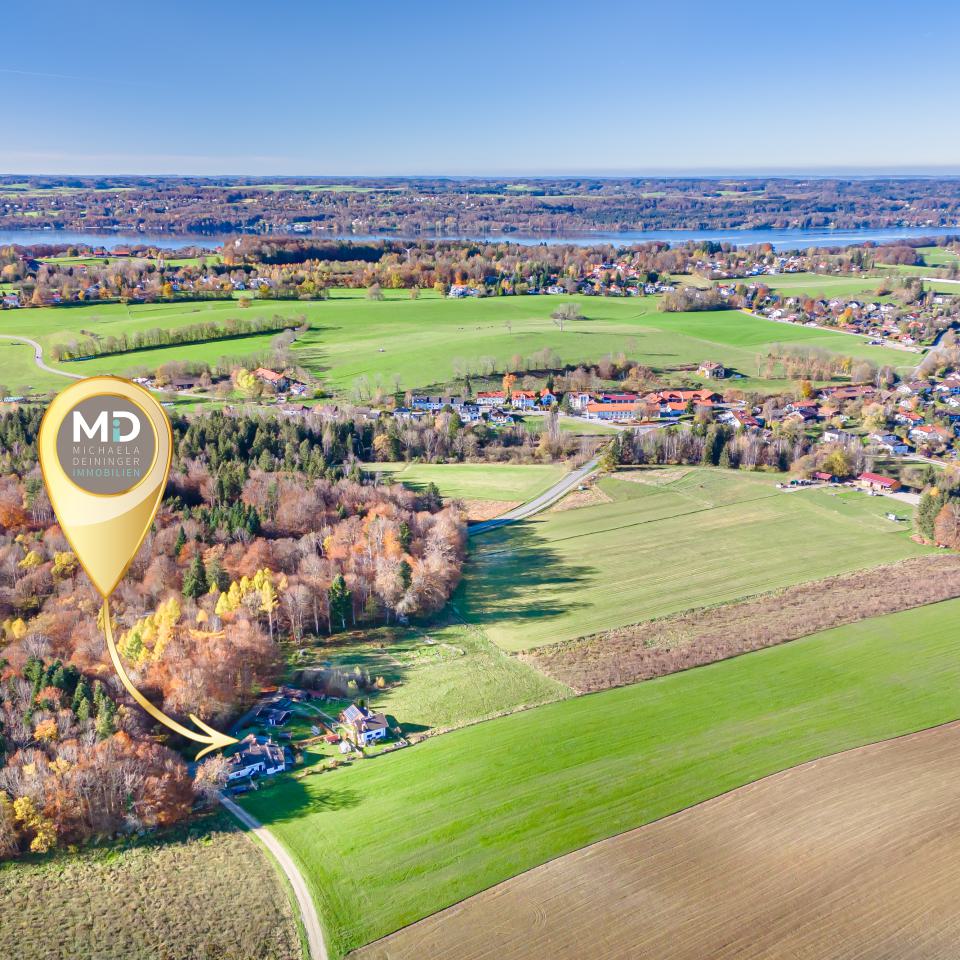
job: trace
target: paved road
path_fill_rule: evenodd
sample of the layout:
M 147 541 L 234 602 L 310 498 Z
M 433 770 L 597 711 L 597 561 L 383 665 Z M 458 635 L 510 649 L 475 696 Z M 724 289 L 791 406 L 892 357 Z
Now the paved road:
M 577 485 L 598 467 L 598 458 L 595 457 L 579 468 L 566 475 L 559 481 L 537 497 L 507 512 L 499 517 L 472 525 L 468 529 L 469 536 L 525 519 L 549 507 Z
M 222 795 L 221 800 L 225 808 L 252 831 L 260 839 L 277 861 L 289 880 L 298 903 L 307 937 L 311 960 L 329 960 L 324 942 L 318 914 L 303 877 L 298 868 L 280 843 L 259 821 L 228 797 Z
M 77 380 L 85 379 L 83 375 L 74 374 L 50 367 L 43 361 L 43 350 L 41 345 L 36 341 L 26 337 L 20 336 L 0 334 L 0 339 L 9 340 L 26 344 L 33 347 L 34 351 L 34 361 L 37 367 L 49 373 Z

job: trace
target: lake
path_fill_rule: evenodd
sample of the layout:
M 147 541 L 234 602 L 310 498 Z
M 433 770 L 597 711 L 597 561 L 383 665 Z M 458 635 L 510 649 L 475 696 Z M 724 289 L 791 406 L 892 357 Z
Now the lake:
M 693 240 L 706 240 L 731 243 L 741 246 L 768 243 L 778 250 L 803 249 L 812 246 L 843 246 L 867 242 L 883 243 L 903 239 L 960 235 L 960 227 L 895 227 L 853 230 L 807 229 L 750 229 L 662 230 L 588 233 L 546 237 L 514 234 L 487 237 L 449 236 L 436 237 L 424 235 L 418 238 L 389 234 L 320 234 L 312 239 L 363 242 L 386 239 L 412 241 L 418 239 L 471 240 L 505 240 L 524 245 L 551 244 L 572 244 L 584 246 L 598 244 L 627 245 L 658 240 L 676 244 Z M 163 233 L 107 233 L 103 234 L 62 230 L 25 230 L 0 230 L 0 245 L 62 244 L 100 246 L 110 249 L 144 244 L 166 249 L 175 249 L 187 246 L 217 247 L 236 238 L 237 234 L 204 235 Z M 310 235 L 294 234 L 302 240 Z M 267 235 L 276 239 L 282 235 Z

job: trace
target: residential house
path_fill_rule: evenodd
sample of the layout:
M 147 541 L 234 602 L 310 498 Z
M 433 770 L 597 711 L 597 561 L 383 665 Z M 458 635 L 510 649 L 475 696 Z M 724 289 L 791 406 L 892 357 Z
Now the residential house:
M 478 392 L 476 398 L 476 402 L 480 407 L 501 406 L 504 404 L 506 396 L 505 391 L 492 391 Z
M 267 368 L 259 367 L 253 371 L 253 375 L 258 379 L 274 387 L 277 392 L 285 392 L 289 385 L 289 380 L 284 374 L 276 372 Z
M 953 438 L 953 433 L 945 428 L 937 425 L 929 424 L 922 424 L 909 430 L 909 438 L 919 443 L 937 448 L 949 443 Z
M 889 454 L 898 455 L 904 455 L 910 452 L 910 447 L 906 442 L 896 435 L 891 433 L 874 433 L 869 436 L 869 441 Z
M 420 395 L 414 394 L 411 399 L 411 405 L 416 410 L 423 410 L 438 411 L 448 406 L 454 408 L 458 405 L 462 405 L 463 401 L 463 397 L 458 397 L 446 395 Z
M 828 428 L 823 431 L 822 438 L 824 442 L 848 444 L 858 442 L 858 438 L 856 434 L 837 428 Z
M 279 727 L 285 724 L 289 719 L 291 715 L 291 711 L 281 706 L 265 706 L 260 708 L 255 714 L 256 719 L 269 726 Z
M 908 426 L 912 428 L 924 423 L 924 416 L 913 411 L 899 411 L 894 414 L 894 421 Z
M 718 419 L 722 422 L 731 425 L 735 430 L 746 429 L 759 429 L 762 425 L 760 421 L 745 410 L 728 410 L 721 414 Z
M 537 392 L 529 390 L 514 390 L 511 394 L 511 404 L 515 409 L 528 410 L 536 409 L 537 403 Z
M 381 713 L 372 713 L 367 708 L 352 704 L 341 713 L 339 718 L 347 733 L 348 738 L 359 746 L 364 746 L 376 741 L 384 739 L 387 735 L 389 727 L 386 716 Z
M 726 375 L 726 370 L 724 366 L 718 362 L 708 361 L 704 361 L 699 366 L 697 370 L 698 374 L 709 379 L 723 379 Z
M 270 738 L 257 736 L 250 734 L 240 742 L 239 749 L 227 758 L 228 768 L 227 779 L 230 781 L 262 775 L 273 775 L 286 770 L 286 758 L 283 748 Z

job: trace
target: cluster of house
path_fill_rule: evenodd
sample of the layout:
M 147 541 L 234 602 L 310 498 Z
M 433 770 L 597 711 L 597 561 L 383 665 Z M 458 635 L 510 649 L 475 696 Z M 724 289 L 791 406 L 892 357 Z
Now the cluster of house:
M 571 413 L 588 419 L 625 422 L 676 417 L 697 407 L 710 407 L 723 404 L 723 397 L 709 388 L 694 389 L 666 389 L 645 394 L 610 391 L 570 391 L 566 397 Z M 558 404 L 560 397 L 548 388 L 538 390 L 480 391 L 472 398 L 455 395 L 413 394 L 409 406 L 397 408 L 393 415 L 401 419 L 416 419 L 447 409 L 456 412 L 465 423 L 481 421 L 497 424 L 519 422 L 522 414 L 549 410 Z M 727 373 L 721 364 L 707 361 L 698 370 L 704 377 L 720 379 Z
M 287 372 L 280 372 L 264 367 L 259 367 L 251 372 L 254 377 L 274 392 L 281 401 L 288 397 L 302 397 L 308 393 L 309 387 Z M 200 386 L 202 375 L 188 375 L 184 374 L 161 382 L 154 377 L 137 377 L 133 380 L 151 390 L 161 390 L 179 393 L 189 393 Z
M 445 409 L 450 409 L 457 413 L 464 422 L 486 422 L 496 424 L 507 424 L 520 421 L 520 413 L 549 409 L 558 402 L 557 396 L 546 387 L 540 390 L 484 391 L 478 392 L 474 398 L 457 395 L 414 394 L 410 400 L 410 405 L 397 408 L 393 415 L 400 419 L 418 419 Z
M 866 337 L 873 345 L 896 344 L 918 351 L 919 345 L 931 342 L 939 332 L 953 324 L 957 318 L 949 309 L 955 299 L 945 294 L 933 294 L 921 304 L 907 308 L 889 301 L 865 301 L 844 298 L 814 299 L 780 295 L 752 283 L 747 289 L 747 298 L 754 313 L 775 321 L 815 327 L 826 327 Z M 721 298 L 728 299 L 736 295 L 736 287 L 721 284 L 719 291 Z
M 764 431 L 775 423 L 792 424 L 805 428 L 823 427 L 819 437 L 823 443 L 866 445 L 888 455 L 897 456 L 916 454 L 935 457 L 951 456 L 960 439 L 960 372 L 952 371 L 941 377 L 902 382 L 887 390 L 870 384 L 848 384 L 823 388 L 816 396 L 791 401 L 762 415 L 759 409 L 749 410 L 730 405 L 718 411 L 717 420 L 737 429 Z M 845 404 L 857 400 L 865 407 L 885 411 L 887 415 L 873 413 L 870 419 L 872 429 L 865 431 L 844 411 Z M 876 419 L 885 421 L 879 427 Z
M 620 422 L 661 420 L 675 418 L 698 408 L 721 408 L 725 405 L 723 396 L 708 388 L 688 389 L 676 389 L 667 388 L 644 394 L 625 392 L 571 392 L 568 396 L 571 411 L 592 420 Z
M 231 782 L 274 775 L 283 772 L 292 765 L 292 757 L 288 749 L 275 741 L 272 737 L 251 733 L 241 740 L 237 748 L 227 759 L 227 780 Z M 390 724 L 385 714 L 371 710 L 363 704 L 351 703 L 338 716 L 338 729 L 332 731 L 327 739 L 334 743 L 339 742 L 344 753 L 385 740 L 390 735 Z M 291 718 L 294 701 L 320 695 L 282 686 L 279 691 L 268 694 L 267 698 L 248 717 L 262 726 L 277 728 L 284 726 Z
M 803 272 L 809 268 L 806 260 L 798 255 L 780 255 L 771 258 L 766 256 L 756 259 L 738 257 L 734 259 L 729 257 L 698 258 L 694 262 L 691 269 L 709 279 L 719 280 Z
M 626 255 L 614 260 L 593 262 L 585 266 L 582 276 L 574 280 L 553 275 L 540 285 L 532 278 L 524 279 L 524 290 L 527 294 L 560 296 L 573 294 L 619 296 L 637 296 L 661 294 L 674 291 L 678 285 L 668 277 L 656 277 L 636 256 Z M 691 257 L 681 264 L 684 272 L 696 273 L 710 279 L 746 278 L 800 272 L 810 268 L 808 259 L 797 255 L 775 255 L 739 250 L 722 255 Z M 484 281 L 452 284 L 447 293 L 448 298 L 461 299 L 479 296 L 493 283 L 508 292 L 514 292 L 512 279 L 505 277 L 488 277 Z

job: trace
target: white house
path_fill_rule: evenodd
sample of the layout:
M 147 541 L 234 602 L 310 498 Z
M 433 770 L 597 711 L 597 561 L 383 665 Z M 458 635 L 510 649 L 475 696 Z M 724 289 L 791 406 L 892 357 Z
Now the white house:
M 231 781 L 259 775 L 273 775 L 284 771 L 287 766 L 283 749 L 271 739 L 250 734 L 242 740 L 239 749 L 227 759 L 229 765 L 227 779 Z

